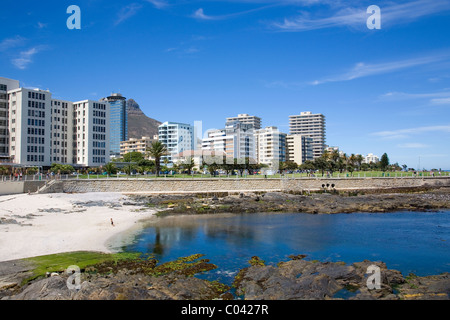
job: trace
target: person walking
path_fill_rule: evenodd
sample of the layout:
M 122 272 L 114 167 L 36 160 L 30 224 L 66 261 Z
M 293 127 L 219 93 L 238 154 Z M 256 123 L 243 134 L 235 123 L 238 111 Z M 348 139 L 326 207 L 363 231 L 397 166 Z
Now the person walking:
M 115 226 L 112 218 L 109 220 L 111 221 L 111 225 L 114 227 Z

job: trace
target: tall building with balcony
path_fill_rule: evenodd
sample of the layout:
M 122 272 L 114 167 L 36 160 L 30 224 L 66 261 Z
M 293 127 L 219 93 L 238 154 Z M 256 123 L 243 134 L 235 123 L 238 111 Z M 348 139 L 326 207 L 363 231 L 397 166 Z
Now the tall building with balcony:
M 8 91 L 20 88 L 19 87 L 19 81 L 0 77 L 0 162 L 9 162 L 9 108 Z
M 186 150 L 194 150 L 194 129 L 192 125 L 182 123 L 172 122 L 163 122 L 158 128 L 158 140 L 162 142 L 167 148 L 168 154 L 162 157 L 162 160 L 166 159 L 170 162 L 172 162 L 172 156 L 180 153 Z
M 73 103 L 73 163 L 79 165 L 87 167 L 97 167 L 106 164 L 109 160 L 109 150 L 110 146 L 109 139 L 109 104 L 106 102 L 101 102 L 89 100 L 78 101 Z
M 312 138 L 313 158 L 316 158 L 321 156 L 325 148 L 326 135 L 325 118 L 324 114 L 313 114 L 308 111 L 306 112 L 301 112 L 300 115 L 293 115 L 289 116 L 290 135 L 300 135 L 307 136 Z
M 288 135 L 286 138 L 286 142 L 287 146 L 286 151 L 286 160 L 294 162 L 300 165 L 309 160 L 313 160 L 312 138 L 307 136 L 301 135 Z
M 257 130 L 255 132 L 256 157 L 257 163 L 264 164 L 271 166 L 275 166 L 278 168 L 280 162 L 286 161 L 286 134 L 279 131 L 277 127 L 272 126 Z
M 207 131 L 207 135 L 202 141 L 202 151 L 215 152 L 222 153 L 228 157 L 233 159 L 234 153 L 234 137 L 231 135 L 227 135 L 225 129 L 215 129 Z
M 51 143 L 50 150 L 50 157 L 51 163 L 73 164 L 73 137 L 74 139 L 73 129 L 74 125 L 73 120 L 73 102 L 57 99 L 52 99 L 51 102 L 50 116 L 51 121 L 50 132 Z
M 255 116 L 251 116 L 247 114 L 238 114 L 238 116 L 236 117 L 230 117 L 226 119 L 226 126 L 235 122 L 238 121 L 243 124 L 250 125 L 252 125 L 254 130 L 262 129 L 261 128 L 261 123 L 262 121 L 260 117 Z
M 51 163 L 50 155 L 51 137 L 50 115 L 51 105 L 51 93 L 47 91 L 36 89 L 19 88 L 8 91 L 9 103 L 9 132 L 10 130 L 9 145 L 10 159 L 12 163 L 28 166 L 49 166 Z
M 152 143 L 158 140 L 158 136 L 157 135 L 152 138 L 148 137 L 142 137 L 141 139 L 133 138 L 128 139 L 130 140 L 123 141 L 121 142 L 120 153 L 121 156 L 131 152 L 139 152 L 143 154 L 146 154 L 148 148 L 150 148 Z
M 45 90 L 21 88 L 18 81 L 0 78 L 0 152 L 5 150 L 1 148 L 7 146 L 6 154 L 0 155 L 4 159 L 14 165 L 40 167 L 49 167 L 54 163 L 69 164 L 76 166 L 89 166 L 98 167 L 109 161 L 109 103 L 87 100 L 75 102 L 52 98 L 51 92 Z M 8 120 L 6 124 L 2 122 L 6 117 Z M 7 109 L 7 114 L 1 113 Z M 5 100 L 5 91 L 7 95 Z
M 120 156 L 120 142 L 128 140 L 128 119 L 126 105 L 126 98 L 119 93 L 114 93 L 109 96 L 100 100 L 102 102 L 108 102 L 110 106 L 110 115 L 109 119 L 110 125 L 110 145 L 109 147 L 111 156 L 116 157 Z
M 226 136 L 230 136 L 234 139 L 228 139 L 226 149 L 227 147 L 226 153 L 234 158 L 242 160 L 247 158 L 252 161 L 256 161 L 256 148 L 254 132 L 255 132 L 253 124 L 246 124 L 239 121 L 235 121 L 233 122 L 228 122 L 224 130 Z M 229 151 L 232 150 L 232 153 Z

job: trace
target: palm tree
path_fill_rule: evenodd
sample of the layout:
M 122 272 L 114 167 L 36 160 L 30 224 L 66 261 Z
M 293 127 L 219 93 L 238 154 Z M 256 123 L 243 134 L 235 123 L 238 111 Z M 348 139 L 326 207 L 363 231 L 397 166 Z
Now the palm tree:
M 360 169 L 361 171 L 361 167 L 364 160 L 364 157 L 360 154 L 359 153 L 356 157 L 356 163 L 359 171 Z
M 355 154 L 351 154 L 349 158 L 348 156 L 347 163 L 347 171 L 349 171 L 353 177 L 353 173 L 355 166 L 356 162 L 356 158 L 357 158 Z
M 151 144 L 151 146 L 147 148 L 147 152 L 151 157 L 155 158 L 156 176 L 159 177 L 160 170 L 161 164 L 160 166 L 161 158 L 161 157 L 167 154 L 167 147 L 160 141 L 156 141 Z
M 110 162 L 106 164 L 105 164 L 104 168 L 108 175 L 110 175 L 116 173 L 116 167 L 114 163 Z
M 194 158 L 191 157 L 187 159 L 186 160 L 183 164 L 182 162 L 183 170 L 188 170 L 188 175 L 191 175 L 192 170 L 195 166 Z

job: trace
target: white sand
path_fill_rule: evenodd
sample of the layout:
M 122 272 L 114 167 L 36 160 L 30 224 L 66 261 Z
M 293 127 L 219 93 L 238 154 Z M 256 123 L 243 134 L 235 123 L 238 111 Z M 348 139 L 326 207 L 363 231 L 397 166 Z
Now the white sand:
M 0 261 L 4 261 L 49 254 L 81 250 L 88 251 L 115 252 L 117 248 L 131 240 L 134 234 L 142 230 L 142 225 L 139 221 L 153 216 L 155 211 L 150 209 L 142 210 L 140 206 L 122 205 L 128 198 L 120 193 L 86 193 L 82 194 L 25 194 L 0 196 L 0 219 L 4 218 L 0 224 Z M 89 206 L 89 201 L 102 201 L 119 206 L 113 207 L 106 205 Z M 6 219 L 15 219 L 19 224 L 7 223 Z M 112 218 L 115 226 L 111 225 L 110 218 Z M 44 212 L 49 209 L 58 212 Z

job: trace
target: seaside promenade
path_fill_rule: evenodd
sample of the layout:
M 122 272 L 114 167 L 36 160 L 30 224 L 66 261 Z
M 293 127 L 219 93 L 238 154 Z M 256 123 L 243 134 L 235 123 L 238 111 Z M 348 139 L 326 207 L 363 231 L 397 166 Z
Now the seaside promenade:
M 389 190 L 394 191 L 404 189 L 421 189 L 445 187 L 450 187 L 450 176 L 403 176 L 391 174 L 390 176 L 366 177 L 357 176 L 329 177 L 325 176 L 307 177 L 298 177 L 287 175 L 277 178 L 260 176 L 250 178 L 236 177 L 182 178 L 164 177 L 154 178 L 112 177 L 92 175 L 87 178 L 80 178 L 68 175 L 63 175 L 55 179 L 43 180 L 36 179 L 32 176 L 25 177 L 19 181 L 0 181 L 0 194 L 39 193 L 70 193 L 103 192 L 143 193 L 154 194 L 165 193 L 169 194 L 180 193 L 198 193 L 203 194 L 253 192 L 274 192 L 279 191 L 297 193 L 304 193 L 326 191 L 354 191 L 375 192 L 379 190 Z

